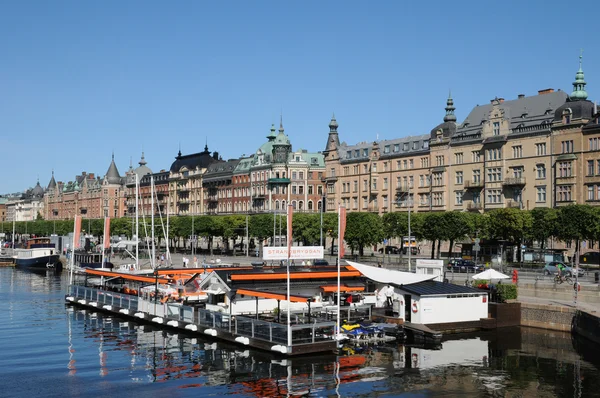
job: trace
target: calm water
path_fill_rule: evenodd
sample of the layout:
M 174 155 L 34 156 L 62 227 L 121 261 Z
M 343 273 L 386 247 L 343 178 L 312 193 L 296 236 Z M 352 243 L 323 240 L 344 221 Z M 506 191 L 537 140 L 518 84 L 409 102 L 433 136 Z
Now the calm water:
M 600 396 L 600 347 L 566 334 L 529 329 L 512 329 L 444 341 L 440 350 L 394 345 L 346 350 L 342 356 L 327 355 L 288 360 L 266 353 L 253 351 L 191 335 L 178 335 L 93 312 L 65 306 L 66 275 L 38 274 L 0 267 L 0 397 L 129 396 L 146 393 L 153 397 L 208 396 L 234 395 L 244 397 L 297 396 L 356 397 L 396 396 L 403 397 L 575 397 Z

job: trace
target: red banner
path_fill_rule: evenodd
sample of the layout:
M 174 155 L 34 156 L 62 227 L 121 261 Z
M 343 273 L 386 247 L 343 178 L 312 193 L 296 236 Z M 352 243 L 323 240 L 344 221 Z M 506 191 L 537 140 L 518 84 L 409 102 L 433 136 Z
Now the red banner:
M 340 207 L 339 210 L 339 230 L 338 237 L 339 235 L 338 244 L 338 250 L 340 258 L 344 258 L 344 237 L 346 225 L 346 208 L 344 207 Z
M 74 225 L 74 229 L 73 248 L 75 249 L 80 248 L 80 240 L 81 228 L 82 220 L 81 216 L 75 216 Z
M 287 214 L 287 239 L 288 255 L 288 259 L 290 258 L 292 242 L 293 241 L 292 232 L 292 225 L 293 209 L 292 205 L 288 205 Z
M 110 217 L 106 217 L 104 221 L 104 234 L 103 247 L 106 249 L 110 248 Z

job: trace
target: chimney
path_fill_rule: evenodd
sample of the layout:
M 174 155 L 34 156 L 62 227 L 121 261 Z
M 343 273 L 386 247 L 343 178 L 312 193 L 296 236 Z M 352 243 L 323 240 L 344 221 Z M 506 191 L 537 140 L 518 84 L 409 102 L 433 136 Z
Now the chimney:
M 498 98 L 499 103 L 503 103 L 504 102 L 504 98 L 500 97 L 501 98 Z
M 521 99 L 525 97 L 525 94 L 518 94 L 518 99 Z
M 554 92 L 554 90 L 553 88 L 550 88 L 546 89 L 538 90 L 538 95 L 540 95 L 549 94 Z
M 95 173 L 90 173 L 89 175 L 89 179 L 94 179 L 95 177 Z
M 217 151 L 216 151 L 214 152 L 213 153 L 213 159 L 215 160 L 219 160 L 219 155 Z

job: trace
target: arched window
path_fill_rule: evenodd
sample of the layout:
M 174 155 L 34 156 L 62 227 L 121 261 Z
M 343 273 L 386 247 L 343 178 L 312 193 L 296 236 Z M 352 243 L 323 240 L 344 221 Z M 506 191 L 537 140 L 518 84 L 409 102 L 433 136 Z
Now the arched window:
M 292 201 L 292 207 L 295 211 L 297 208 L 297 203 L 294 199 L 294 201 Z
M 299 201 L 298 204 L 298 209 L 300 210 L 304 210 L 304 203 L 303 201 Z
M 570 124 L 572 115 L 572 110 L 569 108 L 568 108 L 564 110 L 562 114 L 563 124 Z
M 313 210 L 313 204 L 312 200 L 309 200 L 308 203 L 308 210 L 311 211 Z
M 322 209 L 322 202 L 320 199 L 317 203 L 317 207 L 320 212 Z
M 275 202 L 275 209 L 278 210 L 279 210 L 279 202 L 277 199 Z

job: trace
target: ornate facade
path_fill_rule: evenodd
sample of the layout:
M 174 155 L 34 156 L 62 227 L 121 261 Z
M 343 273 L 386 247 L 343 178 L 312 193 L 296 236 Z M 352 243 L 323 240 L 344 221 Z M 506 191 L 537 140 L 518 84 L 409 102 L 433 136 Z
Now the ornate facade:
M 327 198 L 328 210 L 333 211 L 337 204 L 343 204 L 351 211 L 369 211 L 381 213 L 400 210 L 425 211 L 459 210 L 482 211 L 503 207 L 530 209 L 537 207 L 556 207 L 571 203 L 600 203 L 600 130 L 596 106 L 587 99 L 583 70 L 580 65 L 571 94 L 551 89 L 540 90 L 535 96 L 519 95 L 517 99 L 506 101 L 502 98 L 494 98 L 489 104 L 475 107 L 460 125 L 456 121 L 454 103 L 450 95 L 447 101 L 443 122 L 431 130 L 430 134 L 391 140 L 353 145 L 340 144 L 337 122 L 332 121 L 325 151 Z

